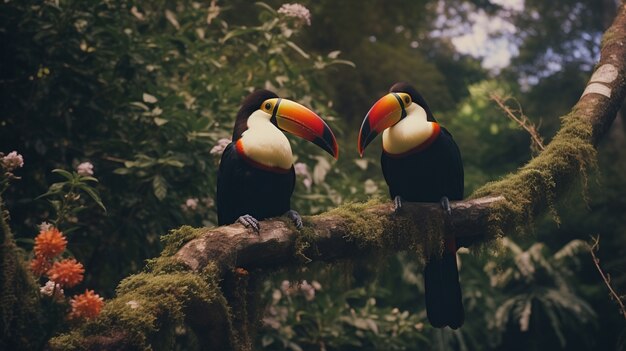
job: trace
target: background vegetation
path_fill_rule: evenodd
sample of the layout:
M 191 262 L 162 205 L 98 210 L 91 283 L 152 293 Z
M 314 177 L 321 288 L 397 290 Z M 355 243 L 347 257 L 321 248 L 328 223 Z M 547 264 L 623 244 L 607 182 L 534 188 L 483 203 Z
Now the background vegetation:
M 306 104 L 321 114 L 338 134 L 341 158 L 335 162 L 312 146 L 291 138 L 297 161 L 303 163 L 291 205 L 303 214 L 316 214 L 345 202 L 388 196 L 379 166 L 376 144 L 360 160 L 356 151 L 356 134 L 361 120 L 374 100 L 398 79 L 413 82 L 429 102 L 440 122 L 450 129 L 462 150 L 466 172 L 466 193 L 511 171 L 532 157 L 530 136 L 509 120 L 491 99 L 492 94 L 516 98 L 547 143 L 559 126 L 558 118 L 579 98 L 598 54 L 601 32 L 611 23 L 617 4 L 611 0 L 522 1 L 523 8 L 509 7 L 508 2 L 492 0 L 348 1 L 301 1 L 311 12 L 311 26 L 299 18 L 277 13 L 282 1 L 259 3 L 237 0 L 227 2 L 96 0 L 54 0 L 46 1 L 8 1 L 0 4 L 0 107 L 0 152 L 19 151 L 26 164 L 14 173 L 20 177 L 2 195 L 10 214 L 13 231 L 28 260 L 39 223 L 61 217 L 49 198 L 37 198 L 62 178 L 52 169 L 74 170 L 80 162 L 92 162 L 105 212 L 87 194 L 78 200 L 80 209 L 59 226 L 69 237 L 68 252 L 86 266 L 85 280 L 76 291 L 89 287 L 109 298 L 120 279 L 138 270 L 161 250 L 159 236 L 182 225 L 215 225 L 214 195 L 220 139 L 231 137 L 233 120 L 241 99 L 252 89 L 263 87 Z M 312 265 L 295 272 L 277 272 L 266 280 L 262 294 L 266 307 L 256 346 L 266 350 L 565 349 L 621 349 L 625 327 L 581 242 L 594 233 L 602 235 L 600 257 L 618 291 L 626 291 L 624 202 L 626 165 L 623 154 L 625 125 L 618 117 L 610 135 L 601 146 L 599 168 L 586 189 L 573 189 L 571 199 L 557 207 L 560 225 L 551 217 L 537 221 L 534 234 L 506 239 L 497 250 L 460 254 L 462 283 L 468 315 L 466 325 L 458 331 L 431 329 L 425 319 L 421 264 L 411 253 L 352 264 Z M 472 30 L 481 17 L 502 25 L 487 33 L 493 42 L 504 41 L 514 58 L 507 64 L 488 70 L 488 63 L 497 53 L 487 51 L 469 54 L 454 45 L 456 38 Z

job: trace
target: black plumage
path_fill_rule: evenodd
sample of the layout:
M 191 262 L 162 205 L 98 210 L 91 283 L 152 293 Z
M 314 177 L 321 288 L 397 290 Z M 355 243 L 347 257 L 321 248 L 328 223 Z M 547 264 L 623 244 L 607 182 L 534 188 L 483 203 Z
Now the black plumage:
M 431 144 L 422 150 L 402 156 L 394 156 L 383 152 L 381 159 L 382 169 L 392 198 L 399 196 L 404 200 L 414 202 L 438 202 L 444 197 L 453 200 L 462 200 L 464 190 L 464 176 L 461 155 L 458 147 L 449 132 L 441 126 L 439 134 Z M 457 246 L 453 239 L 448 239 L 445 243 L 442 257 L 432 256 L 426 265 L 424 272 L 425 281 L 427 314 L 430 322 L 435 327 L 449 326 L 455 329 L 461 326 L 464 320 L 464 313 L 456 259 L 456 252 Z M 428 121 L 437 122 L 423 97 L 413 88 L 405 83 L 398 83 L 391 87 L 390 92 L 401 92 L 408 93 L 414 102 L 422 107 L 426 112 Z
M 295 184 L 295 172 L 293 166 L 285 173 L 280 173 L 255 167 L 249 164 L 238 155 L 234 143 L 230 143 L 223 153 L 218 174 L 217 195 L 218 225 L 233 224 L 240 216 L 250 215 L 259 220 L 283 215 L 290 210 L 290 198 L 293 192 Z

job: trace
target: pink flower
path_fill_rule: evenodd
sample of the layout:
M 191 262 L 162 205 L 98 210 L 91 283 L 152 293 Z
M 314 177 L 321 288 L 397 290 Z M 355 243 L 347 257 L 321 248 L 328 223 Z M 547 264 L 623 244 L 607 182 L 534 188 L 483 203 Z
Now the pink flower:
M 91 176 L 95 173 L 93 171 L 94 165 L 89 162 L 82 162 L 84 163 L 80 163 L 77 167 L 77 172 L 79 175 L 86 176 Z
M 22 155 L 18 154 L 16 151 L 12 151 L 7 155 L 1 158 L 0 160 L 0 164 L 9 172 L 10 172 L 18 168 L 19 168 L 23 167 L 24 163 Z M 1 152 L 0 156 L 2 156 Z
M 64 291 L 61 287 L 56 285 L 54 282 L 49 280 L 45 285 L 40 288 L 40 293 L 43 295 L 51 297 L 57 300 L 60 299 L 64 298 Z
M 185 203 L 185 205 L 188 209 L 192 210 L 196 210 L 196 209 L 198 205 L 198 199 L 196 198 L 188 198 Z
M 310 12 L 306 7 L 302 5 L 297 3 L 292 4 L 284 4 L 279 8 L 278 13 L 290 17 L 294 18 L 302 22 L 302 23 L 311 26 L 311 16 Z
M 53 227 L 53 225 L 45 221 L 39 224 L 39 228 L 40 232 L 45 232 L 51 230 Z
M 302 175 L 306 176 L 309 175 L 308 167 L 307 164 L 300 162 L 298 162 L 294 164 L 295 175 Z
M 213 198 L 210 197 L 206 197 L 201 200 L 205 207 L 206 206 L 208 208 L 212 208 L 215 204 L 215 202 Z
M 231 142 L 231 140 L 226 138 L 222 138 L 218 140 L 216 145 L 210 150 L 210 154 L 214 155 L 221 156 L 225 149 Z
M 300 285 L 300 290 L 304 296 L 307 301 L 312 301 L 315 297 L 315 292 L 316 290 L 314 286 L 310 284 L 305 280 L 304 279 Z

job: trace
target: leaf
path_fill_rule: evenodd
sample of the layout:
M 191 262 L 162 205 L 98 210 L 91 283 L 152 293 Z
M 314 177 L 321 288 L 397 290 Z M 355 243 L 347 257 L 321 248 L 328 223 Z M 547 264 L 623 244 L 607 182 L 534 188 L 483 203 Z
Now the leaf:
M 49 202 L 56 212 L 58 213 L 61 207 L 61 201 L 55 200 L 49 200 Z
M 165 180 L 162 176 L 158 175 L 156 175 L 153 179 L 152 186 L 153 184 L 153 189 L 154 195 L 158 198 L 156 199 L 162 200 L 166 197 L 167 193 L 167 184 Z
M 310 55 L 308 54 L 301 48 L 291 41 L 287 40 L 289 41 L 285 41 L 287 42 L 285 43 L 297 52 L 302 56 L 307 59 L 311 58 L 310 57 Z
M 129 104 L 140 108 L 146 111 L 150 111 L 150 108 L 146 105 L 144 103 L 138 102 L 132 102 Z M 144 94 L 144 100 L 145 98 L 147 94 Z M 154 98 L 153 95 L 152 97 Z M 150 94 L 149 96 L 151 96 Z
M 157 126 L 161 126 L 169 122 L 169 120 L 162 118 L 156 117 L 154 118 L 154 122 Z
M 161 164 L 175 167 L 179 168 L 183 168 L 185 165 L 184 163 L 178 160 L 172 159 L 162 159 L 164 160 L 159 160 L 158 163 Z
M 55 183 L 51 184 L 47 192 L 35 198 L 36 200 L 44 197 L 57 194 L 61 192 L 63 187 L 63 186 L 67 184 L 67 182 L 57 182 L 59 183 Z
M 79 176 L 79 180 L 82 181 L 90 181 L 99 182 L 97 178 L 90 176 Z
M 558 251 L 553 256 L 556 261 L 560 260 L 573 257 L 583 251 L 587 251 L 589 249 L 589 245 L 585 242 L 581 240 L 572 240 L 564 246 Z
M 216 0 L 212 0 L 210 5 L 208 9 L 208 15 L 207 13 L 206 23 L 210 25 L 213 20 L 214 19 L 218 17 L 220 13 L 220 7 L 216 5 Z
M 124 163 L 125 167 L 130 168 L 136 167 L 139 168 L 146 168 L 154 166 L 156 162 L 153 158 L 142 154 L 138 154 L 137 156 L 137 160 L 135 161 L 125 161 Z
M 291 341 L 289 341 L 287 346 L 290 350 L 295 351 L 303 351 L 303 349 L 297 344 Z
M 86 192 L 99 206 L 103 209 L 105 213 L 107 212 L 106 208 L 102 202 L 102 201 L 99 195 L 96 190 L 92 188 L 85 184 L 78 184 L 77 187 Z
M 165 10 L 165 16 L 168 21 L 178 30 L 180 29 L 180 25 L 178 21 L 175 13 L 169 10 Z
M 341 64 L 351 66 L 351 67 L 356 68 L 356 64 L 354 62 L 347 60 L 335 59 L 329 63 L 329 65 L 336 64 Z
M 265 347 L 266 347 L 272 344 L 274 341 L 273 337 L 269 335 L 264 335 L 262 339 L 262 346 Z
M 56 169 L 52 170 L 52 173 L 56 173 L 62 176 L 71 181 L 74 179 L 74 176 L 69 172 L 62 169 Z
M 337 50 L 333 51 L 329 53 L 328 53 L 327 57 L 332 59 L 336 59 L 340 54 L 341 52 L 340 50 Z
M 260 29 L 252 27 L 254 28 L 239 28 L 229 32 L 221 39 L 220 40 L 221 43 L 225 43 L 228 40 L 235 37 L 246 34 L 258 31 Z
M 216 60 L 212 58 L 210 58 L 209 61 L 218 68 L 222 68 L 223 67 L 222 64 L 221 64 Z M 226 40 L 227 40 L 225 36 L 224 42 Z
M 158 102 L 158 99 L 154 96 L 150 94 L 146 93 L 143 93 L 143 101 L 147 103 L 154 103 Z M 150 109 L 146 107 L 146 110 L 148 110 Z
M 114 170 L 113 173 L 120 175 L 125 175 L 130 173 L 130 170 L 127 168 L 118 168 Z
M 255 5 L 260 7 L 276 15 L 277 13 L 275 9 L 269 5 L 264 2 L 255 2 Z
M 369 319 L 365 319 L 366 324 L 367 324 L 369 329 L 375 334 L 378 334 L 379 332 L 378 326 L 374 320 L 367 318 Z
M 34 239 L 30 238 L 16 238 L 14 239 L 16 243 L 28 244 L 29 245 L 34 245 Z
M 355 163 L 360 169 L 365 170 L 367 169 L 368 165 L 368 160 L 366 159 L 355 159 L 354 161 Z

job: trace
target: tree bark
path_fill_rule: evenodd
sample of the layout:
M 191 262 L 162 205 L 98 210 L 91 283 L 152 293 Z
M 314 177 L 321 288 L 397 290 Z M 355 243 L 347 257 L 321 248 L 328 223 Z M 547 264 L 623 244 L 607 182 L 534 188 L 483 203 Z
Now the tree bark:
M 186 244 L 172 257 L 187 270 L 201 274 L 208 267 L 218 266 L 218 276 L 227 277 L 237 266 L 248 270 L 277 268 L 300 261 L 350 259 L 383 249 L 389 252 L 422 248 L 425 252 L 436 253 L 444 236 L 455 236 L 460 243 L 467 243 L 476 239 L 490 240 L 531 224 L 535 216 L 553 208 L 554 201 L 570 188 L 573 182 L 585 177 L 585 169 L 594 163 L 596 145 L 609 129 L 624 99 L 626 91 L 626 7 L 622 4 L 612 24 L 605 33 L 601 47 L 601 58 L 581 98 L 568 115 L 563 117 L 563 126 L 546 149 L 517 172 L 477 190 L 468 200 L 452 203 L 452 216 L 444 216 L 438 204 L 406 203 L 399 214 L 394 214 L 391 203 L 347 206 L 318 216 L 305 217 L 305 229 L 300 233 L 285 221 L 275 219 L 261 222 L 261 231 L 258 235 L 238 224 L 211 229 L 202 229 L 201 235 Z M 80 333 L 94 349 L 116 349 L 125 344 L 122 324 L 117 327 L 117 339 L 107 345 L 105 333 L 90 334 L 86 330 L 106 330 L 86 326 Z M 210 320 L 213 315 L 205 313 L 198 317 L 197 306 L 205 303 L 191 300 L 185 306 L 189 315 Z M 203 329 L 207 325 L 216 325 L 205 321 L 192 322 L 192 328 Z M 237 348 L 231 345 L 209 345 L 214 349 Z M 227 330 L 231 321 L 217 314 Z
M 296 243 L 300 233 L 294 227 L 279 219 L 262 221 L 260 234 L 257 234 L 240 224 L 236 224 L 214 228 L 207 228 L 200 238 L 190 241 L 176 253 L 175 258 L 195 271 L 199 271 L 211 262 L 218 262 L 221 269 L 244 268 L 250 270 L 258 268 L 277 268 L 290 263 L 298 263 L 298 257 L 305 260 L 328 261 L 365 255 L 379 247 L 372 247 L 352 237 L 354 233 L 347 221 L 341 214 L 331 213 L 306 218 L 306 227 L 312 229 L 315 248 L 307 252 L 305 257 L 299 252 Z M 501 196 L 491 196 L 473 200 L 451 202 L 452 215 L 443 217 L 443 211 L 438 203 L 414 203 L 404 202 L 401 211 L 395 215 L 392 202 L 373 205 L 364 209 L 364 216 L 372 215 L 393 226 L 393 222 L 403 219 L 410 222 L 404 224 L 415 225 L 413 231 L 419 233 L 423 224 L 433 219 L 441 219 L 441 232 L 453 235 L 461 240 L 482 237 L 485 229 L 489 224 L 489 208 L 495 203 L 506 200 Z M 441 238 L 437 237 L 430 240 L 424 237 L 424 246 L 436 246 Z M 383 243 L 384 246 L 394 250 L 401 250 L 403 246 Z M 394 227 L 378 229 L 394 232 Z

